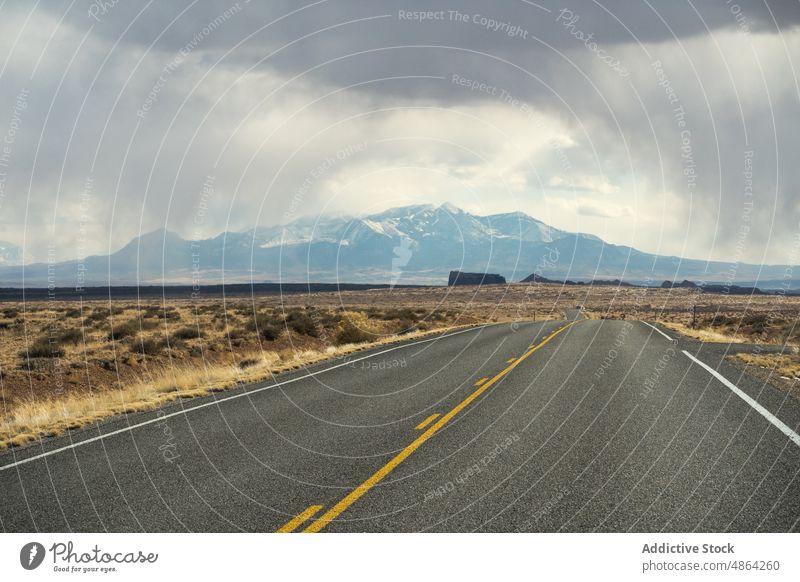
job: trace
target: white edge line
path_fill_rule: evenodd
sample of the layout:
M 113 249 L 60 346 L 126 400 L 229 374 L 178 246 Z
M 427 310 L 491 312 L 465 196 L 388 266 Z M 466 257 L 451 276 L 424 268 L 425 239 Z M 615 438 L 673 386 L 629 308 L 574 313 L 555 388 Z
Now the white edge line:
M 670 341 L 676 341 L 671 337 L 665 333 L 655 326 L 647 322 L 643 321 L 640 322 L 643 323 L 649 327 L 656 331 Z
M 718 372 L 703 362 L 693 356 L 685 350 L 681 350 L 683 354 L 702 367 L 726 386 L 753 408 L 794 442 L 798 446 L 800 446 L 800 436 L 765 408 L 728 380 Z
M 508 323 L 506 322 L 495 324 L 487 324 L 429 338 L 392 347 L 385 350 L 370 354 L 294 378 L 221 398 L 199 405 L 168 414 L 161 415 L 149 420 L 65 446 L 14 462 L 0 467 L 0 472 L 62 452 L 95 442 L 145 426 L 157 423 L 169 418 L 184 415 L 199 409 L 217 405 L 221 403 L 275 388 L 302 380 L 367 359 L 405 348 L 477 330 L 481 330 L 493 325 L 503 325 Z

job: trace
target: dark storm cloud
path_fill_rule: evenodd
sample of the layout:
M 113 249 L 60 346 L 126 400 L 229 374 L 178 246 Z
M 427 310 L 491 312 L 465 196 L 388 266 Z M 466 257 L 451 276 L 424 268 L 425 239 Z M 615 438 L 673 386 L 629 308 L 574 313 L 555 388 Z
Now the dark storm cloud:
M 46 8 L 80 31 L 92 26 L 94 34 L 144 50 L 173 53 L 185 47 L 226 11 L 241 7 L 247 14 L 232 26 L 221 26 L 203 40 L 200 50 L 208 54 L 209 63 L 227 53 L 226 63 L 246 69 L 254 66 L 274 69 L 290 76 L 306 72 L 309 77 L 340 86 L 386 76 L 447 74 L 454 60 L 470 54 L 485 67 L 498 66 L 488 58 L 480 59 L 478 52 L 528 68 L 565 66 L 553 52 L 574 50 L 577 39 L 567 32 L 583 32 L 608 49 L 621 44 L 656 43 L 744 27 L 754 33 L 788 30 L 800 23 L 800 12 L 795 3 L 770 0 L 725 0 L 634 2 L 628 0 L 535 2 L 526 0 L 435 2 L 409 0 L 397 2 L 363 0 L 300 2 L 286 0 L 264 3 L 226 0 L 166 2 L 143 3 L 106 0 L 81 1 L 75 4 L 45 3 Z M 374 83 L 360 90 L 414 96 L 421 86 L 411 80 L 397 87 Z M 470 97 L 459 91 L 444 91 L 443 98 L 462 99 Z M 443 92 L 423 83 L 422 88 L 434 94 Z M 563 25 L 572 18 L 576 19 L 569 29 Z M 425 20 L 414 17 L 427 12 Z
M 296 2 L 285 0 L 263 3 L 240 0 L 238 4 L 247 6 L 249 18 L 234 29 L 220 32 L 210 44 L 217 46 L 230 46 L 259 31 L 268 32 L 253 38 L 260 46 L 274 48 L 308 34 L 344 23 L 389 14 L 394 19 L 369 25 L 367 35 L 359 35 L 349 28 L 333 29 L 326 33 L 337 38 L 336 46 L 347 52 L 346 47 L 393 44 L 410 44 L 440 41 L 446 44 L 473 44 L 479 39 L 485 41 L 487 49 L 514 46 L 511 37 L 481 35 L 449 15 L 450 11 L 482 15 L 518 25 L 548 44 L 562 48 L 568 43 L 550 24 L 554 15 L 565 9 L 579 15 L 584 22 L 590 22 L 598 39 L 605 43 L 656 42 L 702 34 L 721 28 L 735 28 L 739 14 L 753 32 L 784 30 L 796 25 L 800 20 L 794 2 L 754 0 L 645 1 L 611 0 L 596 2 L 591 0 L 551 1 L 503 0 L 496 2 L 481 0 L 461 0 L 457 2 L 342 0 Z M 115 40 L 127 29 L 125 41 L 175 51 L 205 23 L 209 22 L 236 3 L 225 0 L 147 3 L 101 0 L 83 0 L 74 4 L 46 2 L 42 6 L 65 18 L 68 23 L 78 28 L 94 25 L 97 32 Z M 423 20 L 400 19 L 400 13 L 424 13 L 446 13 Z M 422 26 L 396 26 L 398 20 L 417 23 Z

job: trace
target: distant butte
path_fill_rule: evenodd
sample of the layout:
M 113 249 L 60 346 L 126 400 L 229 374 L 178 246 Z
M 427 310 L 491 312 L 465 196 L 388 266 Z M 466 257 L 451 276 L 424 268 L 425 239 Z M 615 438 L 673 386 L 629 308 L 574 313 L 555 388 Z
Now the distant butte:
M 448 286 L 473 285 L 502 284 L 506 284 L 506 278 L 498 274 L 478 273 L 469 273 L 458 271 L 451 271 L 449 275 Z

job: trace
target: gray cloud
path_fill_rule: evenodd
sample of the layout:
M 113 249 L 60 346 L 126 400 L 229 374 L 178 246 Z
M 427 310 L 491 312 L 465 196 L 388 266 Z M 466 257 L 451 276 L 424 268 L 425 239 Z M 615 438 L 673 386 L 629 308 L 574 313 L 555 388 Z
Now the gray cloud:
M 5 65 L 0 74 L 0 134 L 11 124 L 21 90 L 27 91 L 0 204 L 0 238 L 26 244 L 26 252 L 42 259 L 53 242 L 62 258 L 117 248 L 140 232 L 167 225 L 187 236 L 201 236 L 318 213 L 321 208 L 349 213 L 406 202 L 451 200 L 477 211 L 524 210 L 559 227 L 584 230 L 650 251 L 717 259 L 783 262 L 798 231 L 800 172 L 793 160 L 798 144 L 798 82 L 794 66 L 800 50 L 800 8 L 796 3 L 747 1 L 665 2 L 475 2 L 269 2 L 164 2 L 147 4 L 118 1 L 5 6 L 0 24 L 0 54 Z M 399 13 L 438 11 L 442 18 L 420 22 Z M 746 196 L 745 163 L 752 163 L 753 197 Z M 367 146 L 338 160 L 338 153 L 363 142 Z M 203 183 L 213 182 L 213 196 L 203 197 Z M 687 130 L 690 153 L 681 148 Z M 684 109 L 683 128 L 674 108 Z M 554 184 L 555 176 L 576 188 Z

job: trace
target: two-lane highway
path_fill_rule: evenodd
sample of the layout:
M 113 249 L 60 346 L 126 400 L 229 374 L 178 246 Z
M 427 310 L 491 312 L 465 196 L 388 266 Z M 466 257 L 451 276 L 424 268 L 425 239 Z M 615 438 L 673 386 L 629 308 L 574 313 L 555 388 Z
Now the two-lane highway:
M 580 320 L 575 312 L 567 321 L 492 325 L 374 350 L 278 377 L 273 381 L 201 399 L 178 402 L 155 412 L 131 415 L 0 455 L 0 523 L 5 531 L 644 531 L 798 531 L 800 514 L 800 445 L 792 439 L 800 423 L 799 403 L 742 373 L 701 344 L 674 340 L 667 333 L 641 322 Z

